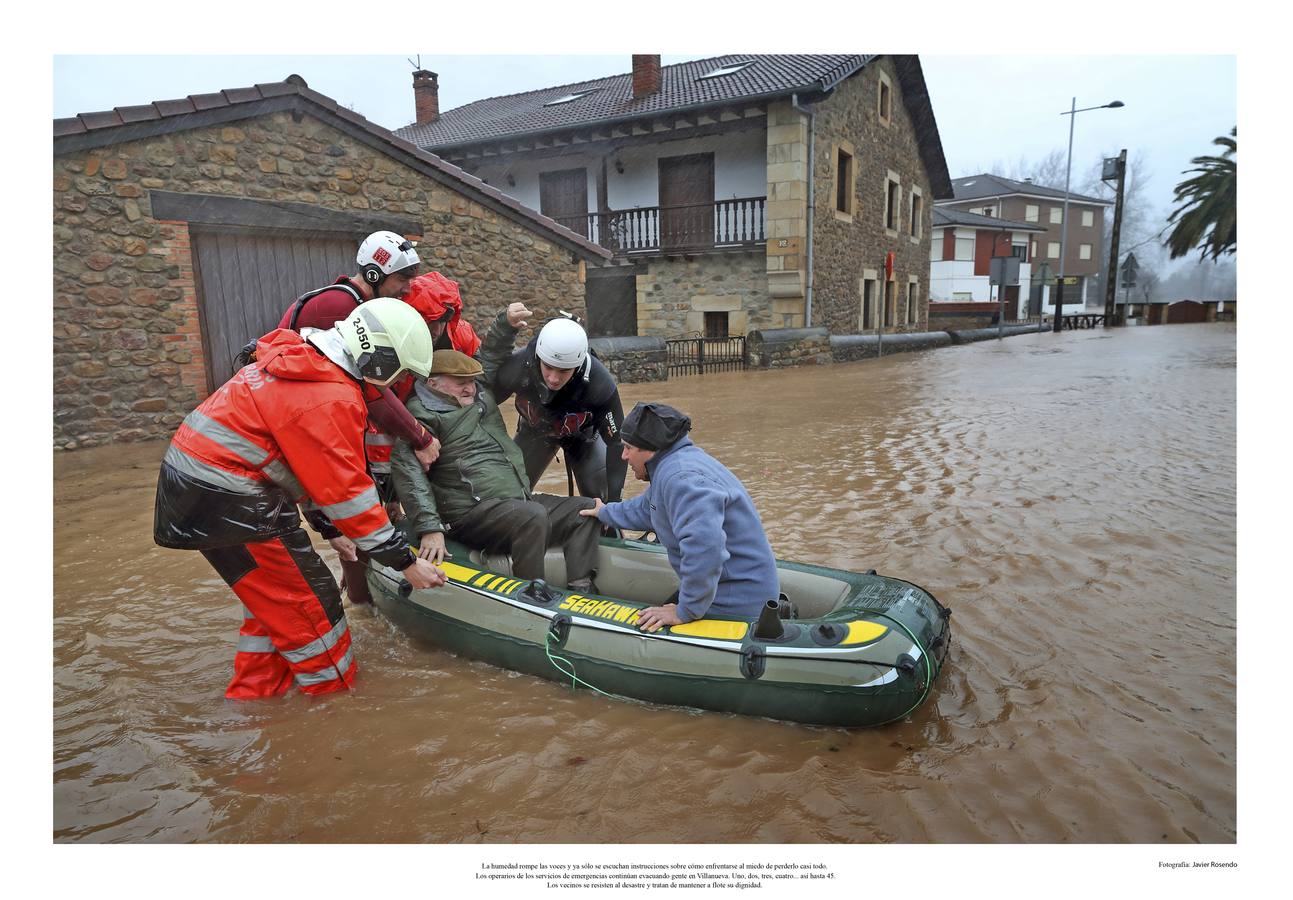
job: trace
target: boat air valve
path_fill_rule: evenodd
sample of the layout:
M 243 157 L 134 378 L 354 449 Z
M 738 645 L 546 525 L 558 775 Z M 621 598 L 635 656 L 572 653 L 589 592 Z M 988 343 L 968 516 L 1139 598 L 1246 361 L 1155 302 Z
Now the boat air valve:
M 761 610 L 755 627 L 753 636 L 757 639 L 774 641 L 782 637 L 784 629 L 780 615 L 780 603 L 775 600 L 768 600 Z
M 834 623 L 821 623 L 812 627 L 810 631 L 810 636 L 817 645 L 825 647 L 839 645 L 844 639 L 848 632 L 848 628 L 842 624 Z

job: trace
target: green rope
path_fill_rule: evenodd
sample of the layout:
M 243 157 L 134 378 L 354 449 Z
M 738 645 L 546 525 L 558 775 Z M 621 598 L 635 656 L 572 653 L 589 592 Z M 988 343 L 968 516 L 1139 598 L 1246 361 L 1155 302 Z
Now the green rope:
M 554 656 L 551 650 L 551 644 L 556 636 L 549 630 L 546 634 L 545 647 L 545 653 L 548 659 L 559 672 L 571 678 L 571 691 L 575 690 L 578 683 L 603 696 L 617 700 L 616 696 L 601 690 L 577 677 L 573 664 L 563 657 Z M 563 668 L 562 663 L 570 668 Z

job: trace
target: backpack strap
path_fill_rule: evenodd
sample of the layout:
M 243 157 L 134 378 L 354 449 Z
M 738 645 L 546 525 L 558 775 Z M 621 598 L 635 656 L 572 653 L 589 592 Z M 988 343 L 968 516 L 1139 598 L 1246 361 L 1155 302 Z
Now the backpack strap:
M 326 291 L 337 289 L 341 289 L 349 293 L 355 301 L 356 307 L 362 303 L 363 299 L 355 288 L 346 282 L 340 282 L 308 291 L 295 300 L 291 310 L 291 314 L 288 327 L 297 332 L 299 316 L 305 304 L 314 297 Z

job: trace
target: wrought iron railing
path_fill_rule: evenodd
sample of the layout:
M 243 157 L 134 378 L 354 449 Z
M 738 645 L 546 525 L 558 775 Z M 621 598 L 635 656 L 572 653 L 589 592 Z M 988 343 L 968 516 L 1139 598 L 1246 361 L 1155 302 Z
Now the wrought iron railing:
M 704 249 L 761 244 L 766 240 L 766 196 L 716 201 L 712 203 L 662 207 L 642 207 L 588 214 L 586 230 L 574 225 L 568 226 L 617 254 Z
M 745 366 L 745 336 L 716 337 L 686 336 L 666 340 L 668 375 L 703 374 L 711 372 L 743 370 Z

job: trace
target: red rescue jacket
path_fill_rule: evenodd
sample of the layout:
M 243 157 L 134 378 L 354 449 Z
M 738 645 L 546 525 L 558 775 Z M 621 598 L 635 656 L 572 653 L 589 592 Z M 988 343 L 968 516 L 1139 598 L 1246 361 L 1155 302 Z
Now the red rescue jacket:
M 338 530 L 380 563 L 401 570 L 414 562 L 406 543 L 391 524 L 366 469 L 363 436 L 368 419 L 361 384 L 292 330 L 278 329 L 258 341 L 256 361 L 242 369 L 185 418 L 166 452 L 159 478 L 155 510 L 155 541 L 162 546 L 184 549 L 207 549 L 275 538 L 301 526 L 295 502 L 316 506 Z

